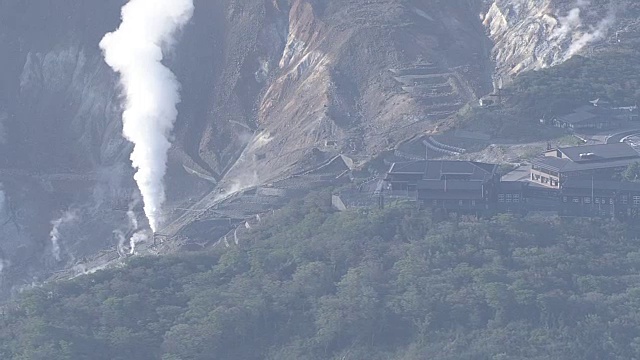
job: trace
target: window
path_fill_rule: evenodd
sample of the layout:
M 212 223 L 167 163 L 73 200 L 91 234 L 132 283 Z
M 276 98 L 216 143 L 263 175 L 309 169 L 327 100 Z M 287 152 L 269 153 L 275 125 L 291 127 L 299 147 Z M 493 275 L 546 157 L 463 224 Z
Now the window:
M 590 204 L 591 202 L 591 198 L 589 197 L 585 197 L 584 199 L 584 203 L 586 204 Z
M 633 196 L 633 204 L 636 205 L 640 205 L 640 196 Z
M 471 203 L 472 206 L 476 206 L 476 200 L 472 200 Z
M 504 194 L 498 194 L 498 202 L 503 203 L 504 201 Z
M 597 204 L 600 204 L 600 198 L 598 198 L 596 197 L 594 202 Z
M 512 195 L 510 194 L 506 194 L 506 202 L 509 203 L 510 203 L 512 199 Z
M 567 203 L 566 202 L 568 201 L 568 197 L 567 196 L 563 196 L 563 202 Z
M 438 201 L 437 200 L 433 200 L 433 205 L 436 206 L 438 205 Z
M 514 194 L 513 197 L 513 202 L 515 203 L 519 203 L 520 201 L 520 195 L 518 194 Z
M 609 204 L 612 205 L 614 204 L 614 199 L 612 198 L 609 199 Z
M 459 206 L 463 206 L 463 200 L 459 200 Z
M 622 204 L 626 204 L 628 203 L 628 199 L 627 195 L 623 195 L 622 198 Z
M 580 198 L 578 197 L 574 197 L 573 200 L 574 203 L 578 203 L 580 202 Z

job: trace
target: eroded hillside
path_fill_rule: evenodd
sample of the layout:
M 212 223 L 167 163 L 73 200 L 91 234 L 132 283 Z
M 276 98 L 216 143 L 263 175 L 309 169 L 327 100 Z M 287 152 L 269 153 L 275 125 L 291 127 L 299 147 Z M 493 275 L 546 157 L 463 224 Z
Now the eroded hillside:
M 575 55 L 614 50 L 619 47 L 636 47 L 640 28 L 637 16 L 640 11 L 640 3 L 631 0 L 496 0 L 488 2 L 490 6 L 483 16 L 483 21 L 494 43 L 492 54 L 496 64 L 496 73 L 508 81 L 523 71 L 542 69 L 563 63 Z

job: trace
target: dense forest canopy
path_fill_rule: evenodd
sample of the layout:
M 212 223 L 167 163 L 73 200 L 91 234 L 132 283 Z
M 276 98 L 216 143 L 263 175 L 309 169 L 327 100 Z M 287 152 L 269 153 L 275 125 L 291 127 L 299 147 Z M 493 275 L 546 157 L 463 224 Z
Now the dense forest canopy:
M 544 138 L 549 136 L 540 125 L 539 119 L 544 118 L 550 119 L 562 115 L 568 114 L 578 107 L 588 105 L 591 100 L 599 99 L 607 101 L 616 106 L 636 106 L 640 100 L 640 53 L 636 50 L 628 49 L 588 57 L 576 56 L 564 63 L 553 67 L 527 72 L 520 75 L 503 90 L 504 102 L 501 106 L 486 108 L 468 107 L 461 112 L 457 120 L 457 126 L 467 126 L 490 132 L 495 135 L 517 139 Z
M 613 52 L 588 58 L 577 56 L 558 66 L 532 72 L 524 73 L 515 80 L 511 88 L 517 93 L 517 104 L 524 112 L 528 111 L 540 116 L 545 114 L 552 115 L 570 112 L 574 107 L 584 105 L 588 101 L 598 98 L 607 100 L 618 106 L 631 106 L 636 104 L 640 98 L 640 54 L 636 51 L 623 51 L 619 53 Z
M 333 212 L 325 192 L 292 203 L 268 218 L 236 247 L 204 253 L 132 259 L 126 267 L 99 272 L 67 282 L 55 283 L 26 292 L 17 303 L 5 308 L 0 326 L 0 359 L 185 359 L 276 359 L 280 360 L 331 359 L 640 359 L 640 244 L 637 228 L 605 220 L 558 219 L 541 216 L 526 218 L 504 215 L 490 219 L 452 218 L 415 209 L 412 205 L 396 204 L 380 210 Z

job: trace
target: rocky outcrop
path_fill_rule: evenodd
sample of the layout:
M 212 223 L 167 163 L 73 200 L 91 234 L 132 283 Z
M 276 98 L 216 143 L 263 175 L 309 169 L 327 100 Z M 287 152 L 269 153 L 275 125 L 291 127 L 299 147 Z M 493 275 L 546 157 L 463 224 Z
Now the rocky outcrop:
M 224 180 L 229 188 L 247 178 L 264 181 L 308 167 L 313 157 L 310 151 L 315 148 L 330 155 L 339 152 L 348 153 L 358 159 L 366 159 L 417 133 L 434 129 L 437 124 L 453 114 L 465 103 L 490 90 L 490 73 L 493 68 L 488 56 L 490 44 L 484 34 L 476 10 L 463 1 L 451 1 L 447 5 L 389 0 L 364 3 L 355 1 L 299 1 L 292 1 L 289 9 L 286 42 L 261 96 L 256 117 L 260 131 L 252 139 L 237 162 L 226 175 Z M 258 162 L 255 154 L 268 154 Z M 254 185 L 250 181 L 240 184 L 246 186 Z
M 494 43 L 492 55 L 496 63 L 496 76 L 508 81 L 521 72 L 541 69 L 560 64 L 576 55 L 587 55 L 594 52 L 624 46 L 626 42 L 621 40 L 629 33 L 636 33 L 640 27 L 636 20 L 640 5 L 633 1 L 612 1 L 606 0 L 598 1 L 576 0 L 495 0 L 490 2 L 483 15 L 483 23 Z

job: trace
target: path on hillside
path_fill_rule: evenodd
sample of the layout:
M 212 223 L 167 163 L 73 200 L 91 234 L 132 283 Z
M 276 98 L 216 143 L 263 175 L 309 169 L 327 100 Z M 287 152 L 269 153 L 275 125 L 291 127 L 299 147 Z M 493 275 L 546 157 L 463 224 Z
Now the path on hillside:
M 62 181 L 66 180 L 71 181 L 95 181 L 97 177 L 96 173 L 46 173 L 34 172 L 20 169 L 6 168 L 0 168 L 0 177 L 12 177 L 16 178 L 25 177 L 40 180 L 49 180 Z
M 610 136 L 606 139 L 606 143 L 609 144 L 622 142 L 624 138 L 630 136 L 635 135 L 639 135 L 640 133 L 640 129 L 635 129 L 633 130 L 629 130 L 615 134 L 614 134 Z

